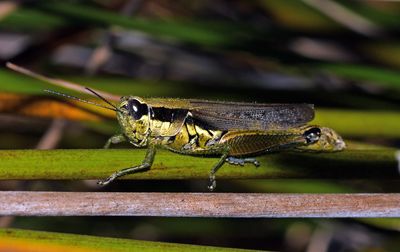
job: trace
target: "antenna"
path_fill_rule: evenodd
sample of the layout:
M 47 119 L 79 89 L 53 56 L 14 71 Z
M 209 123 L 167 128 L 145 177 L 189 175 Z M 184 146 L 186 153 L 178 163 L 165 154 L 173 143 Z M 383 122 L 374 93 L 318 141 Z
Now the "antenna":
M 121 112 L 116 106 L 109 101 L 93 90 L 87 87 L 84 88 L 89 91 L 105 102 L 114 108 L 116 109 L 114 110 Z
M 46 90 L 43 91 L 45 92 L 57 95 L 71 99 L 75 100 L 89 104 L 104 108 L 115 111 L 119 111 L 118 110 L 114 105 L 113 108 L 112 108 L 105 106 L 102 105 L 97 103 L 86 100 L 73 96 L 58 92 L 51 90 L 46 89 Z

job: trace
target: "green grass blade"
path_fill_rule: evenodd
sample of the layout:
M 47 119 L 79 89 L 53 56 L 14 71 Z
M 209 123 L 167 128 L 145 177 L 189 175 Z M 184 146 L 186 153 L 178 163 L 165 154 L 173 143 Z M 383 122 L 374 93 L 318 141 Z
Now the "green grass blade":
M 319 67 L 323 70 L 342 77 L 349 79 L 371 83 L 385 87 L 400 90 L 400 74 L 396 71 L 386 69 L 377 67 L 347 64 L 326 64 Z
M 339 133 L 345 136 L 360 137 L 383 137 L 400 138 L 400 132 L 399 128 L 400 122 L 400 113 L 396 112 L 378 111 L 341 110 L 317 109 L 316 112 L 316 119 L 311 123 L 333 128 L 335 130 Z
M 61 28 L 69 23 L 64 18 L 47 12 L 47 13 L 39 10 L 23 8 L 18 8 L 3 19 L 0 20 L 0 28 L 7 30 L 11 27 L 14 31 L 43 32 L 47 32 L 52 30 Z
M 113 238 L 99 237 L 71 234 L 44 232 L 13 229 L 0 229 L 0 240 L 3 244 L 17 244 L 21 245 L 25 244 L 29 250 L 36 247 L 38 250 L 48 248 L 46 251 L 51 251 L 51 249 L 64 249 L 63 251 L 73 250 L 86 251 L 95 251 L 99 252 L 104 251 L 181 251 L 250 251 L 248 250 L 202 246 L 170 243 L 143 241 L 133 240 Z
M 257 168 L 251 165 L 240 167 L 225 164 L 217 174 L 217 178 L 327 178 L 398 178 L 399 173 L 395 156 L 395 150 L 389 149 L 376 149 L 360 150 L 350 149 L 345 151 L 336 153 L 282 153 L 268 154 L 257 158 L 262 164 Z M 95 149 L 85 149 L 79 150 L 0 150 L 0 179 L 99 179 L 104 178 L 117 170 L 140 164 L 145 156 L 145 149 L 115 149 L 111 150 Z M 124 177 L 131 179 L 206 179 L 212 166 L 219 160 L 215 158 L 196 157 L 172 153 L 168 151 L 161 150 L 156 153 L 155 162 L 149 171 L 137 173 Z
M 175 39 L 180 41 L 193 43 L 208 46 L 216 46 L 230 44 L 237 42 L 236 31 L 239 26 L 234 24 L 234 26 L 215 22 L 209 23 L 197 20 L 196 22 L 189 20 L 152 20 L 140 18 L 133 18 L 109 11 L 83 4 L 76 4 L 56 1 L 56 2 L 41 4 L 42 10 L 46 11 L 67 17 L 72 20 L 79 20 L 87 24 L 94 24 L 100 26 L 120 26 L 129 29 L 134 29 L 148 33 L 158 37 L 166 37 Z

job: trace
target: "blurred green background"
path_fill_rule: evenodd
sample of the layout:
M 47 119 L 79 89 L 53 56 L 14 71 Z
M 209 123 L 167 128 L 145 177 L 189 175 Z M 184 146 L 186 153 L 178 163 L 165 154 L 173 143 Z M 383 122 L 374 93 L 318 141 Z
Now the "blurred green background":
M 54 76 L 119 95 L 134 95 L 148 97 L 194 98 L 273 103 L 307 102 L 315 104 L 317 117 L 319 111 L 333 111 L 329 120 L 335 120 L 342 128 L 336 128 L 346 141 L 374 148 L 400 148 L 399 131 L 386 126 L 400 124 L 400 15 L 400 3 L 393 1 L 320 1 L 316 0 L 256 1 L 198 1 L 133 0 L 49 1 L 0 1 L 0 58 L 3 66 L 0 70 L 0 149 L 101 148 L 109 136 L 119 131 L 115 118 L 98 110 L 90 111 L 76 104 L 44 93 L 43 88 L 51 88 L 82 97 L 90 96 L 57 88 L 6 69 L 4 63 L 9 61 L 47 75 Z M 102 236 L 254 249 L 298 251 L 389 251 L 399 247 L 400 219 L 371 219 L 365 220 L 343 219 L 235 219 L 104 217 L 41 217 L 2 217 L 0 226 Z M 230 192 L 400 192 L 399 178 L 391 180 L 250 180 L 219 181 L 218 190 Z M 130 191 L 206 191 L 207 181 L 188 180 L 182 181 L 120 181 L 100 190 L 93 181 L 0 181 L 1 190 Z M 353 128 L 346 120 L 352 120 L 351 111 L 363 112 L 373 123 L 364 128 Z M 132 148 L 128 144 L 115 148 Z

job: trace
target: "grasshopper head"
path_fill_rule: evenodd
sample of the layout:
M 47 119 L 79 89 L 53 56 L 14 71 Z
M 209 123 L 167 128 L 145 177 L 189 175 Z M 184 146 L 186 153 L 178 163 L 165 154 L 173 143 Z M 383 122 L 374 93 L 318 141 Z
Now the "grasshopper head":
M 346 148 L 346 145 L 341 136 L 339 135 L 333 130 L 329 128 L 325 127 L 312 126 L 308 126 L 306 130 L 304 131 L 303 135 L 306 140 L 306 145 L 298 148 L 299 149 L 307 151 L 312 151 L 331 152 L 340 151 Z
M 150 133 L 150 109 L 148 105 L 139 98 L 130 96 L 126 96 L 121 98 L 121 100 L 118 106 L 117 118 L 122 128 L 123 132 L 129 139 L 132 144 L 139 147 L 147 146 L 147 139 Z

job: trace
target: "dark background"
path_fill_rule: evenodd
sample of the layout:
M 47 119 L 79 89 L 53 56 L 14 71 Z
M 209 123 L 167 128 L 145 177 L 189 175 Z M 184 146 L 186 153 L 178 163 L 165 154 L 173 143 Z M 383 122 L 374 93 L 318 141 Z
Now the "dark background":
M 33 1 L 0 1 L 0 59 L 3 64 L 9 61 L 48 75 L 70 80 L 119 95 L 134 95 L 148 97 L 194 98 L 258 102 L 301 102 L 314 103 L 317 108 L 327 108 L 339 111 L 348 110 L 391 112 L 398 112 L 400 105 L 400 65 L 399 18 L 400 4 L 394 1 L 317 1 L 313 0 L 261 1 L 167 1 L 159 0 Z M 302 251 L 380 251 L 393 250 L 399 246 L 400 221 L 396 219 L 223 219 L 189 218 L 67 217 L 25 218 L 0 218 L 0 226 L 114 237 L 256 249 Z M 40 105 L 40 100 L 50 98 L 43 91 L 44 84 L 0 68 L 0 149 L 101 148 L 108 137 L 119 129 L 115 119 L 104 116 L 101 122 L 93 123 L 88 116 L 78 117 L 71 112 L 70 120 L 60 119 Z M 251 181 L 219 181 L 219 191 L 246 192 L 399 192 L 398 180 L 387 181 L 371 180 L 331 181 L 321 180 L 255 180 Z M 130 191 L 205 191 L 206 181 L 119 181 L 106 188 L 99 189 L 93 181 L 4 181 L 0 183 L 1 190 Z M 400 144 L 398 137 L 344 135 L 346 140 L 397 148 Z M 49 139 L 44 136 L 51 129 L 56 129 L 56 136 Z M 385 122 L 377 121 L 376 127 L 385 127 Z

